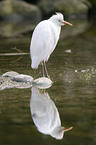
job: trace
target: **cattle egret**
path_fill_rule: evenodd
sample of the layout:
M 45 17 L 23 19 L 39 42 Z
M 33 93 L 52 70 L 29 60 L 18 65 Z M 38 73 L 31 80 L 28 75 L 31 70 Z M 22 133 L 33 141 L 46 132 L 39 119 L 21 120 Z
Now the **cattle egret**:
M 31 66 L 34 70 L 35 68 L 37 69 L 39 64 L 41 63 L 42 65 L 43 77 L 44 75 L 44 66 L 45 68 L 45 69 L 47 77 L 49 77 L 48 74 L 45 63 L 46 60 L 47 62 L 51 54 L 55 48 L 59 39 L 60 35 L 61 27 L 62 26 L 66 24 L 68 24 L 72 26 L 72 24 L 68 22 L 65 21 L 62 14 L 60 13 L 56 13 L 55 15 L 51 16 L 48 20 L 44 20 L 39 23 L 36 27 L 33 33 L 30 46 L 30 52 L 31 58 L 32 64 L 31 62 Z

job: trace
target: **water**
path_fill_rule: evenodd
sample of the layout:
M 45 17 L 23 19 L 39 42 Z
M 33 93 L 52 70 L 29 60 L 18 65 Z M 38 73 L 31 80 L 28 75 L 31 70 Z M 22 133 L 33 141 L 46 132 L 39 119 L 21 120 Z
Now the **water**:
M 50 58 L 47 64 L 48 70 L 50 76 L 52 81 L 54 82 L 52 86 L 44 91 L 49 94 L 50 99 L 54 104 L 60 117 L 61 125 L 67 128 L 73 126 L 73 129 L 65 133 L 63 139 L 57 140 L 50 135 L 46 135 L 38 131 L 32 118 L 31 110 L 30 106 L 30 102 L 32 95 L 31 87 L 24 89 L 15 88 L 0 90 L 0 145 L 13 145 L 18 144 L 23 145 L 27 144 L 29 145 L 33 144 L 36 145 L 41 144 L 64 145 L 62 144 L 69 145 L 76 145 L 74 144 L 83 145 L 96 145 L 96 36 L 94 33 L 95 27 L 92 32 L 91 28 L 84 33 L 77 36 L 70 36 L 63 39 L 63 31 L 59 42 L 56 49 Z M 30 67 L 30 56 L 31 55 L 27 54 L 22 56 L 0 56 L 0 76 L 6 72 L 11 71 L 19 72 L 17 73 L 33 76 L 34 80 L 35 79 L 41 76 L 41 67 L 37 70 L 32 70 Z M 19 51 L 12 49 L 10 49 L 15 47 L 26 53 L 29 53 L 29 49 L 30 37 L 32 35 L 28 35 L 20 38 L 6 39 L 1 38 L 0 45 L 0 53 L 15 53 Z M 37 89 L 37 91 L 41 91 L 39 93 L 43 94 L 44 92 Z M 72 50 L 67 52 L 66 50 Z M 42 122 L 44 121 L 42 118 Z M 49 107 L 50 110 L 50 104 Z M 51 119 L 51 117 L 48 118 Z

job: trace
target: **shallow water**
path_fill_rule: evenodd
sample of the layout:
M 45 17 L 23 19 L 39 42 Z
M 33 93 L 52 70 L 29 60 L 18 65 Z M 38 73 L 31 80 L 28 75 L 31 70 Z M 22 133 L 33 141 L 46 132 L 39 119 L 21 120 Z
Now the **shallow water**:
M 13 88 L 9 89 L 0 90 L 0 145 L 7 145 L 5 144 L 13 145 L 18 144 L 22 145 L 29 144 L 29 145 L 34 144 L 38 145 L 39 144 L 50 144 L 55 145 L 60 144 L 71 145 L 76 144 L 81 145 L 85 144 L 90 145 L 96 145 L 96 35 L 94 35 L 94 30 L 92 33 L 91 28 L 85 33 L 81 34 L 78 36 L 72 36 L 65 38 L 61 37 L 56 49 L 50 58 L 47 64 L 49 74 L 52 81 L 54 82 L 52 86 L 44 91 L 48 93 L 51 100 L 54 104 L 59 114 L 62 126 L 66 128 L 73 126 L 73 129 L 65 133 L 63 139 L 57 140 L 50 135 L 46 135 L 38 130 L 32 118 L 30 105 L 30 101 L 32 96 L 31 86 L 30 88 L 22 89 Z M 0 56 L 0 73 L 1 75 L 9 71 L 14 71 L 22 74 L 31 75 L 34 79 L 41 76 L 41 67 L 37 70 L 32 70 L 30 66 L 31 63 L 29 54 L 18 56 L 19 55 L 11 56 Z M 19 51 L 12 49 L 10 49 L 15 47 L 26 53 L 29 53 L 29 47 L 30 39 L 31 35 L 19 38 L 7 39 L 1 39 L 0 44 L 0 53 L 15 53 Z M 40 91 L 42 95 L 45 92 Z M 63 37 L 63 31 L 61 35 Z M 51 119 L 51 116 L 48 118 Z

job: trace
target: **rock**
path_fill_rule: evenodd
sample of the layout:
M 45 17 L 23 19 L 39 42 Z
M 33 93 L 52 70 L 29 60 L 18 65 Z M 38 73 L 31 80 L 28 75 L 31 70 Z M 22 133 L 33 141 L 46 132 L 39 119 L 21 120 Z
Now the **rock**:
M 0 3 L 0 17 L 1 17 L 3 21 L 0 22 L 0 35 L 2 35 L 6 37 L 11 37 L 21 35 L 19 34 L 24 33 L 28 31 L 33 29 L 36 25 L 37 23 L 41 21 L 41 12 L 39 8 L 37 6 L 28 4 L 27 3 L 23 1 L 13 0 L 5 0 L 1 2 Z
M 52 83 L 52 81 L 48 78 L 44 77 L 40 77 L 42 78 L 35 79 L 32 83 L 33 86 L 38 88 L 41 89 L 46 89 L 50 87 L 51 87 Z
M 2 90 L 10 88 L 21 88 L 21 89 L 33 87 L 32 86 L 33 77 L 32 77 L 28 75 L 20 74 L 16 72 L 12 71 L 4 73 L 1 77 L 0 75 L 0 90 Z
M 49 78 L 43 77 L 39 78 L 34 80 L 32 76 L 21 74 L 18 73 L 13 71 L 8 72 L 4 73 L 1 77 L 0 75 L 0 90 L 2 90 L 10 88 L 21 88 L 21 89 L 25 88 L 29 88 L 33 86 L 34 87 L 41 89 L 45 89 L 51 87 L 52 83 L 52 82 Z
M 90 3 L 86 0 L 81 1 L 79 0 L 66 0 L 68 1 L 64 0 L 54 0 L 54 2 L 51 0 L 46 1 L 48 0 L 41 0 L 39 3 L 40 8 L 44 11 L 43 12 L 47 14 L 54 11 L 58 11 L 62 12 L 62 13 L 67 15 L 72 14 L 76 14 L 87 13 L 88 11 L 88 6 L 84 3 L 82 3 L 86 1 L 87 4 L 87 2 Z
M 3 79 L 5 77 L 10 77 L 12 81 L 21 82 L 32 82 L 33 81 L 33 77 L 28 75 L 20 74 L 14 71 L 10 71 L 5 73 L 2 75 Z
M 33 81 L 33 77 L 32 77 L 28 75 L 19 74 L 11 79 L 13 80 L 11 81 L 22 82 L 32 82 Z
M 88 10 L 88 6 L 86 4 L 79 0 L 70 0 L 72 1 L 68 0 L 67 1 L 65 0 L 59 0 L 61 1 L 56 1 L 56 3 L 54 5 L 55 9 L 59 11 L 61 11 L 65 14 L 67 15 L 72 14 L 87 14 Z
M 10 71 L 5 73 L 1 76 L 4 77 L 14 77 L 20 74 L 14 71 Z
M 1 2 L 0 5 L 0 17 L 4 17 L 5 21 L 7 19 L 9 22 L 11 19 L 11 23 L 13 21 L 19 21 L 19 22 L 26 19 L 30 19 L 34 21 L 37 21 L 41 19 L 41 14 L 40 10 L 37 6 L 33 5 L 31 5 L 23 1 L 15 0 L 5 0 Z

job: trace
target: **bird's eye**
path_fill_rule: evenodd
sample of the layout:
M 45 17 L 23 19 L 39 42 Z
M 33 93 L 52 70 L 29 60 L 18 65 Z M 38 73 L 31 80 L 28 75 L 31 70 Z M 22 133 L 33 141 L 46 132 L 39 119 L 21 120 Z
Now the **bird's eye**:
M 60 22 L 61 22 L 61 20 L 57 20 Z

